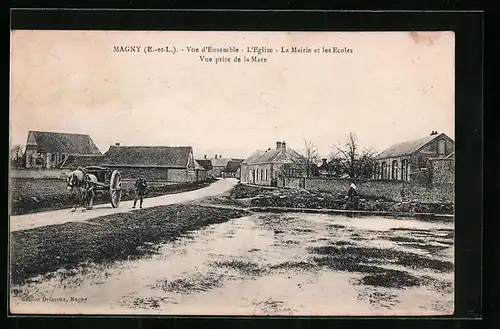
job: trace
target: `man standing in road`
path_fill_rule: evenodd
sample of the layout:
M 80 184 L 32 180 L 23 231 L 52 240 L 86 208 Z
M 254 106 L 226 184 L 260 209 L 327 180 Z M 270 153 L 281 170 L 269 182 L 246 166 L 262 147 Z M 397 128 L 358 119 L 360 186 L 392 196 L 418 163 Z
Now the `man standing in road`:
M 140 174 L 135 183 L 135 192 L 136 192 L 133 205 L 132 208 L 135 209 L 138 198 L 140 201 L 140 208 L 142 208 L 143 200 L 144 195 L 147 187 L 147 182 L 143 175 L 144 174 Z

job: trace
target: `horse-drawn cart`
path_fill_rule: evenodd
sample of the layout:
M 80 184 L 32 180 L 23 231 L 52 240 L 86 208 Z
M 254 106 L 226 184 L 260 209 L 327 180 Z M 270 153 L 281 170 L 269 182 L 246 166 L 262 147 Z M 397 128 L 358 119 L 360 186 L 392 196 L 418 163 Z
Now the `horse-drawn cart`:
M 110 199 L 111 204 L 113 208 L 117 208 L 120 203 L 122 191 L 122 187 L 121 176 L 120 172 L 116 170 L 111 170 L 108 168 L 96 166 L 90 166 L 83 169 L 88 174 L 93 175 L 97 178 L 97 182 L 95 184 L 95 190 L 98 192 L 103 192 L 108 191 Z

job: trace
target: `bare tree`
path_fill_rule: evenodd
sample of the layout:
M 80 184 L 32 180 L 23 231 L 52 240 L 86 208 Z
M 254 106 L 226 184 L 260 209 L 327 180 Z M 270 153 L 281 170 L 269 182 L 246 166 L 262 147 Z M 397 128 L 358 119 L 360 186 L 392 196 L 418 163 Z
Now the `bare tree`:
M 24 155 L 25 155 L 21 145 L 14 145 L 11 150 L 10 154 L 11 166 L 14 168 L 19 168 L 24 166 Z
M 317 166 L 320 160 L 319 152 L 317 148 L 313 142 L 309 140 L 305 139 L 304 140 L 304 144 L 303 155 L 305 159 L 306 163 L 305 162 L 306 176 L 309 177 L 315 175 L 317 171 Z
M 359 142 L 357 136 L 352 132 L 347 135 L 347 141 L 343 146 L 333 145 L 333 146 L 336 151 L 333 156 L 333 159 L 336 159 L 343 173 L 347 174 L 351 178 L 370 178 L 373 171 L 373 159 L 375 152 L 370 149 L 364 149 L 360 151 Z
M 336 151 L 330 153 L 327 159 L 327 168 L 326 168 L 328 176 L 337 177 L 341 177 L 344 172 L 342 162 L 339 157 L 338 155 L 338 151 Z

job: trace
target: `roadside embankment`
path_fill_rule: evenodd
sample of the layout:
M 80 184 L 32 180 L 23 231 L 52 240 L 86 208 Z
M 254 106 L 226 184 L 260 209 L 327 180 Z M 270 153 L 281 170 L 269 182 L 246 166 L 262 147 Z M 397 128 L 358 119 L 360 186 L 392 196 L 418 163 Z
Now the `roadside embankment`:
M 361 193 L 358 198 L 351 200 L 346 200 L 345 195 L 328 192 L 323 192 L 314 190 L 294 189 L 272 189 L 240 184 L 235 187 L 231 193 L 231 197 L 237 200 L 246 200 L 248 206 L 256 209 L 261 208 L 269 209 L 274 208 L 279 208 L 286 209 L 290 208 L 297 209 L 329 209 L 351 211 L 364 211 L 372 213 L 378 212 L 397 213 L 441 214 L 454 215 L 454 207 L 453 203 L 426 203 L 417 201 L 409 202 L 404 202 L 382 198 L 376 198 L 365 196 Z

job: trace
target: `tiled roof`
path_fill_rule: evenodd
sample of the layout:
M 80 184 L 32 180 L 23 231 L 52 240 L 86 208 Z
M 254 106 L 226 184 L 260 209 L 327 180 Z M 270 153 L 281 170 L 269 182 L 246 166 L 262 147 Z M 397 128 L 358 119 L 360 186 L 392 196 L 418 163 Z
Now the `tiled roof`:
M 96 166 L 100 166 L 103 160 L 104 160 L 104 156 L 102 155 L 68 155 L 64 161 L 61 166 L 62 169 L 75 169 L 79 167 Z
M 77 154 L 101 155 L 101 153 L 90 137 L 90 135 L 66 133 L 34 131 L 29 131 L 28 135 L 27 144 L 36 146 L 39 153 L 54 153 Z
M 254 163 L 254 160 L 258 158 L 263 154 L 266 152 L 261 150 L 256 150 L 248 157 L 241 163 L 244 164 L 249 164 Z
M 198 170 L 207 170 L 202 166 L 201 166 L 197 160 L 193 161 L 195 162 L 195 169 Z
M 211 159 L 213 168 L 214 167 L 225 167 L 227 164 L 231 159 L 229 158 L 217 158 L 215 159 Z
M 199 159 L 201 160 L 196 160 L 204 169 L 208 171 L 208 170 L 212 170 L 213 168 L 212 164 L 212 160 L 208 159 Z
M 230 161 L 243 161 L 243 159 L 225 158 L 218 158 L 216 159 L 211 159 L 213 168 L 214 167 L 226 167 Z
M 445 134 L 441 133 L 441 134 L 432 135 L 428 136 L 418 139 L 395 144 L 385 150 L 377 155 L 376 158 L 386 158 L 395 157 L 413 154 L 434 140 L 439 137 L 446 136 Z
M 105 154 L 102 166 L 119 166 L 142 167 L 156 167 L 179 168 L 186 168 L 189 160 L 190 154 L 192 154 L 192 147 L 188 146 L 179 147 L 157 146 L 110 146 L 109 150 Z
M 289 148 L 281 148 L 279 149 L 272 149 L 265 151 L 257 151 L 253 153 L 250 157 L 243 161 L 244 164 L 273 163 L 299 163 L 303 164 L 307 161 L 304 157 L 294 150 Z
M 235 172 L 239 169 L 240 165 L 243 160 L 233 160 L 229 161 L 224 170 L 226 172 Z

